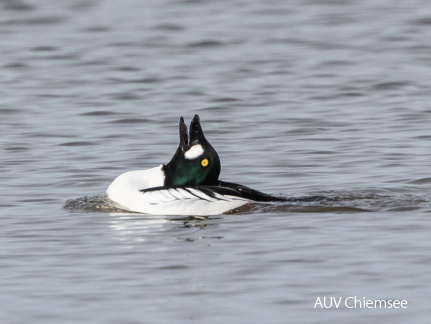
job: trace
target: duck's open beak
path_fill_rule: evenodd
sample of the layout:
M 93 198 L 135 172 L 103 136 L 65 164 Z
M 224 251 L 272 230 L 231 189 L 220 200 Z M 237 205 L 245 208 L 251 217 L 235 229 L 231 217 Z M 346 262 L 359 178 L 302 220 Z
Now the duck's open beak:
M 204 145 L 209 145 L 203 133 L 202 126 L 201 128 L 199 116 L 196 114 L 192 120 L 190 126 L 189 132 L 190 142 L 190 147 L 191 147 L 197 144 Z
M 187 131 L 187 127 L 184 121 L 183 117 L 181 117 L 180 120 L 179 126 L 180 144 L 180 149 L 184 152 L 188 151 L 190 148 Z

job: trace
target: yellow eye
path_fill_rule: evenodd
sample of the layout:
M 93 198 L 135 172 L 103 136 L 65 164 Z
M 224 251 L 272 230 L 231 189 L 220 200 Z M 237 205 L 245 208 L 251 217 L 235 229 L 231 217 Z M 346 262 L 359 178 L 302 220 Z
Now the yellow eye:
M 204 159 L 201 161 L 201 165 L 204 167 L 208 166 L 209 163 L 208 159 Z

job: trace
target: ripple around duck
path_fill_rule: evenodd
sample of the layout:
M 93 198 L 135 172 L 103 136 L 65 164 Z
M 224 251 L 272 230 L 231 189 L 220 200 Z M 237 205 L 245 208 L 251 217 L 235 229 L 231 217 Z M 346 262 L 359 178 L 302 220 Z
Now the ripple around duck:
M 58 50 L 58 48 L 54 46 L 36 46 L 38 47 L 33 47 L 31 50 L 35 52 L 50 52 Z
M 65 17 L 47 16 L 45 17 L 26 18 L 18 19 L 11 19 L 3 22 L 0 24 L 9 26 L 12 25 L 53 25 L 65 22 L 68 19 Z
M 82 116 L 97 116 L 95 117 L 102 116 L 107 116 L 118 115 L 118 113 L 111 111 L 102 110 L 98 110 L 96 111 L 92 111 L 80 114 Z
M 419 26 L 427 26 L 431 25 L 431 17 L 426 17 L 424 18 L 416 19 L 412 21 L 413 24 Z
M 0 115 L 10 115 L 17 114 L 21 112 L 23 112 L 18 109 L 8 108 L 0 108 Z
M 187 44 L 187 47 L 192 48 L 209 48 L 220 47 L 224 45 L 226 45 L 222 42 L 213 40 L 204 40 L 202 41 L 194 42 Z
M 19 70 L 25 69 L 30 67 L 31 66 L 27 64 L 22 62 L 13 62 L 3 65 L 3 67 L 4 69 Z
M 62 208 L 73 211 L 98 212 L 125 212 L 125 210 L 117 208 L 114 202 L 110 201 L 106 194 L 102 195 L 94 196 L 84 196 L 79 198 L 67 200 Z
M 142 124 L 151 123 L 152 121 L 152 120 L 140 118 L 121 118 L 123 119 L 119 119 L 111 121 L 108 123 L 115 124 Z
M 285 197 L 287 202 L 271 203 L 249 203 L 226 213 L 229 214 L 277 213 L 356 213 L 385 211 L 398 212 L 417 209 L 429 204 L 429 200 L 426 196 L 407 194 L 402 194 L 384 190 L 378 191 L 374 190 L 366 190 L 346 192 L 347 191 L 337 192 L 324 192 L 307 196 L 293 197 Z M 111 212 L 124 211 L 120 209 L 105 195 L 97 196 L 85 196 L 80 198 L 68 200 L 63 208 L 73 210 Z M 425 179 L 425 183 L 431 182 L 431 179 Z
M 163 81 L 163 79 L 155 77 L 148 77 L 146 78 L 142 78 L 134 79 L 127 81 L 130 83 L 138 83 L 146 84 L 159 83 Z
M 427 184 L 431 184 L 431 178 L 429 177 L 425 177 L 427 178 L 423 178 L 414 180 L 407 182 L 410 184 L 420 184 L 418 185 Z
M 410 82 L 404 81 L 406 82 L 391 81 L 393 82 L 384 82 L 376 83 L 373 87 L 374 90 L 384 91 L 389 90 L 395 90 L 401 88 L 399 87 L 404 87 L 410 85 Z
M 3 1 L 2 4 L 1 8 L 5 10 L 15 11 L 22 12 L 32 11 L 36 8 L 35 7 L 23 1 Z
M 70 141 L 72 142 L 67 142 L 59 144 L 61 146 L 76 146 L 80 147 L 85 146 L 91 146 L 96 145 L 98 144 L 94 142 L 82 141 Z
M 180 25 L 177 24 L 173 24 L 168 23 L 164 24 L 159 24 L 153 27 L 154 30 L 162 31 L 166 31 L 170 32 L 175 31 L 180 31 L 184 30 L 184 27 Z

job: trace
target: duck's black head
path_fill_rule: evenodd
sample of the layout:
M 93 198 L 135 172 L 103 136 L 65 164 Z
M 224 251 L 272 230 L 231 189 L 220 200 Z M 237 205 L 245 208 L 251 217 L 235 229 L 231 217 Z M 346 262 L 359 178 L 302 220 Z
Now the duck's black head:
M 190 132 L 188 138 L 187 131 L 187 127 L 182 116 L 180 120 L 179 126 L 180 142 L 178 149 L 169 163 L 163 166 L 163 170 L 165 174 L 165 186 L 184 186 L 207 185 L 216 185 L 221 169 L 220 160 L 218 154 L 204 136 L 200 122 L 199 116 L 195 115 L 190 124 Z

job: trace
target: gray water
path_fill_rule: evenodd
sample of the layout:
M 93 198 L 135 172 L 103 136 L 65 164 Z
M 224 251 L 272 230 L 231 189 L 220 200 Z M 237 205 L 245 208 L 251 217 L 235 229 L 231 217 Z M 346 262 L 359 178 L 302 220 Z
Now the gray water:
M 431 6 L 429 1 L 280 1 L 15 1 L 1 0 L 0 5 L 0 186 L 0 323 L 252 323 L 428 323 L 430 315 L 431 181 Z M 169 161 L 178 145 L 178 120 L 183 115 L 188 123 L 195 113 L 200 115 L 205 134 L 222 158 L 222 180 L 240 183 L 271 194 L 292 197 L 320 195 L 330 199 L 254 206 L 239 212 L 200 219 L 131 214 L 87 207 L 85 201 L 101 197 L 114 177 L 129 170 L 150 168 Z M 314 309 L 317 297 L 353 297 L 372 299 L 397 299 L 409 302 L 406 309 Z M 63 208 L 69 200 L 85 202 L 72 208 Z

